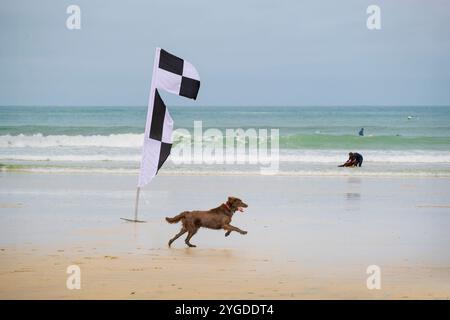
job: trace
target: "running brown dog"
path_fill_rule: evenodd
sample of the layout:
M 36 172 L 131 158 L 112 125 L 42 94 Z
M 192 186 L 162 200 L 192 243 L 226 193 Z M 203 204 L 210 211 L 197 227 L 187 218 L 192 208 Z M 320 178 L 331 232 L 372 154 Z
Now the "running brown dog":
M 190 243 L 190 239 L 195 235 L 200 227 L 219 230 L 220 229 L 226 230 L 225 236 L 228 236 L 233 230 L 243 235 L 247 234 L 247 231 L 244 231 L 234 226 L 230 225 L 233 215 L 237 211 L 243 212 L 243 208 L 249 207 L 241 199 L 234 197 L 228 197 L 227 202 L 222 204 L 218 207 L 207 211 L 185 211 L 172 218 L 166 216 L 166 221 L 170 223 L 178 223 L 181 219 L 183 229 L 168 242 L 169 248 L 173 242 L 185 233 L 188 232 L 185 242 L 189 247 L 197 247 Z

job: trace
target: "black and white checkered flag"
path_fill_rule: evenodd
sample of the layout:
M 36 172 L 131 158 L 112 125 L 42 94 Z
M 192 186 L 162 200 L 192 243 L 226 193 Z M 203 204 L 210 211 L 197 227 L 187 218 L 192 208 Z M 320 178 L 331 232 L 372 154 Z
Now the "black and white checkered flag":
M 161 167 L 169 155 L 171 150 L 172 142 L 173 120 L 158 91 L 163 90 L 192 99 L 196 99 L 200 85 L 200 79 L 197 71 L 192 64 L 158 47 L 155 54 L 152 82 L 149 100 L 146 126 L 144 140 L 138 187 L 142 187 L 149 183 Z

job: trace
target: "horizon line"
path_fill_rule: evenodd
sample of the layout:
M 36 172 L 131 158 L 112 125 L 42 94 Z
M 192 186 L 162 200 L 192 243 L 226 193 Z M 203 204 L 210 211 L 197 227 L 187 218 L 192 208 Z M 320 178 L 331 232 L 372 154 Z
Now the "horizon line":
M 252 108 L 259 107 L 263 108 L 278 107 L 287 107 L 291 108 L 300 107 L 316 107 L 320 108 L 335 107 L 450 107 L 450 104 L 446 105 L 406 105 L 379 105 L 367 104 L 355 105 L 357 104 L 345 105 L 341 105 L 174 105 L 170 107 L 224 107 L 222 108 L 233 107 Z M 114 108 L 125 107 L 138 108 L 147 107 L 147 105 L 30 105 L 12 105 L 6 104 L 8 105 L 0 105 L 0 108 L 7 107 L 55 107 L 67 108 L 72 107 L 76 108 L 83 107 L 109 107 Z

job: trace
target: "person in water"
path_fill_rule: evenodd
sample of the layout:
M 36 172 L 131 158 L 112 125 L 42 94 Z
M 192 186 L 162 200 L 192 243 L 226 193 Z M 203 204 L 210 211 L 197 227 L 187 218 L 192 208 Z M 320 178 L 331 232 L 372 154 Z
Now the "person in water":
M 359 136 L 364 136 L 364 128 L 361 128 L 359 132 Z
M 363 157 L 361 154 L 357 153 L 350 152 L 349 155 L 349 159 L 343 164 L 338 166 L 341 167 L 362 167 Z

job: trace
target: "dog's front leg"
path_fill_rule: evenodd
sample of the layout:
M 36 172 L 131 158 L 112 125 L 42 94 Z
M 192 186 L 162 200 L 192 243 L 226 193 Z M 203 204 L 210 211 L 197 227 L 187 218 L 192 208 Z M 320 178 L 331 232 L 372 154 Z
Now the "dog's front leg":
M 247 231 L 244 231 L 234 226 L 230 225 L 226 225 L 222 228 L 228 231 L 227 233 L 229 234 L 228 232 L 234 231 L 238 232 L 243 235 L 247 234 Z

